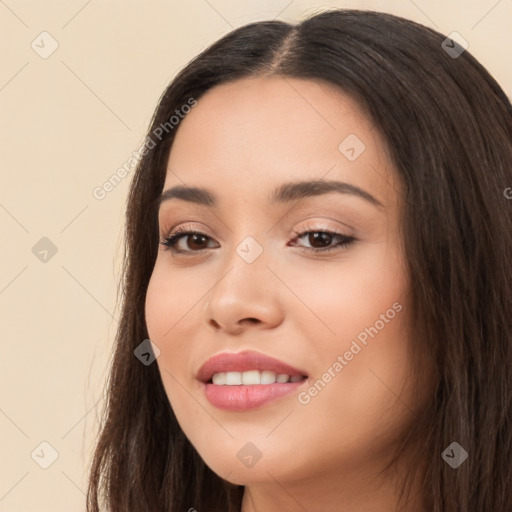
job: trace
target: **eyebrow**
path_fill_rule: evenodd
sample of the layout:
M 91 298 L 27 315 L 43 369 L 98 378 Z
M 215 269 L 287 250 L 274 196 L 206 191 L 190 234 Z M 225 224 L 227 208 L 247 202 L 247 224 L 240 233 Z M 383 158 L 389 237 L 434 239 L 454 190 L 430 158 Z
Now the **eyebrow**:
M 270 204 L 284 203 L 304 198 L 326 194 L 332 192 L 354 195 L 363 199 L 377 207 L 383 208 L 384 206 L 379 200 L 366 191 L 354 185 L 345 182 L 320 180 L 314 180 L 310 181 L 306 181 L 285 183 L 277 188 L 270 197 Z M 210 207 L 217 206 L 217 199 L 215 195 L 207 189 L 198 187 L 176 186 L 168 189 L 161 194 L 157 199 L 158 209 L 163 203 L 173 199 L 177 199 Z

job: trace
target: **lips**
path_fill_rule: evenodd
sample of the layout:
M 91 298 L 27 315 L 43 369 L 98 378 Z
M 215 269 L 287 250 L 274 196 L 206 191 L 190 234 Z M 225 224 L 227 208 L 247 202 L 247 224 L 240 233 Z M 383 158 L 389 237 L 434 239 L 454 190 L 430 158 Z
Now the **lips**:
M 277 374 L 286 374 L 292 376 L 308 376 L 305 371 L 295 368 L 290 365 L 279 360 L 255 351 L 246 350 L 238 353 L 221 353 L 207 360 L 200 368 L 196 376 L 197 379 L 204 383 L 208 383 L 215 373 L 234 372 L 243 372 L 251 370 L 265 370 L 274 372 Z
M 223 353 L 212 357 L 203 364 L 195 377 L 200 381 L 201 389 L 209 403 L 219 409 L 230 412 L 246 412 L 260 408 L 278 399 L 284 400 L 286 396 L 291 396 L 300 388 L 306 385 L 308 381 L 307 373 L 284 362 L 257 352 L 248 350 L 236 353 Z M 289 377 L 290 381 L 277 380 L 284 377 Z M 217 383 L 212 383 L 212 376 L 217 377 Z M 259 370 L 259 375 L 254 375 L 255 370 Z M 261 384 L 256 377 L 261 377 Z M 254 373 L 248 378 L 250 371 Z M 265 375 L 266 383 L 262 383 Z M 231 380 L 230 384 L 226 380 Z

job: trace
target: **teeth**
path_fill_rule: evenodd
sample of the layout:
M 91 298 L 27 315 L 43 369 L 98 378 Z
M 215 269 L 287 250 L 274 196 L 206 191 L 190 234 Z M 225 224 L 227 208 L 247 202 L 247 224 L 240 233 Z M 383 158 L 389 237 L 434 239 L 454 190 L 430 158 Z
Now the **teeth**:
M 250 370 L 252 371 L 248 371 L 241 373 L 241 380 L 242 384 L 247 385 L 249 385 L 260 384 L 261 380 L 260 379 L 260 372 L 257 370 Z
M 225 385 L 226 383 L 226 373 L 215 373 L 212 378 L 212 382 L 217 385 Z
M 241 373 L 239 372 L 227 372 L 226 375 L 226 380 L 225 384 L 228 385 L 240 385 L 242 384 Z
M 272 384 L 276 382 L 277 376 L 274 372 L 268 371 L 262 371 L 261 374 L 261 384 Z
M 213 384 L 218 385 L 247 385 L 268 384 L 279 383 L 296 382 L 302 380 L 302 377 L 297 375 L 291 376 L 284 374 L 276 374 L 275 372 L 269 371 L 249 370 L 251 371 L 239 372 L 223 372 L 213 374 L 212 379 Z

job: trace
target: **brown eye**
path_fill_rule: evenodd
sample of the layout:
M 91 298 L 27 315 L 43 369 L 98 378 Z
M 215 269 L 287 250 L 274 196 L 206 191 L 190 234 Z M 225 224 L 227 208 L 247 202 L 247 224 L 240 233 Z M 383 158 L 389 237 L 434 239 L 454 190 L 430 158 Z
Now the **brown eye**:
M 203 233 L 191 231 L 178 230 L 167 237 L 165 237 L 161 244 L 169 249 L 173 252 L 180 253 L 195 252 L 199 252 L 207 248 L 207 241 L 212 239 Z
M 311 230 L 300 233 L 294 233 L 297 235 L 295 240 L 305 239 L 311 246 L 301 246 L 306 250 L 313 252 L 324 252 L 337 249 L 341 250 L 353 243 L 356 239 L 350 236 L 346 236 L 335 232 L 324 230 L 317 230 L 315 231 Z M 338 240 L 338 243 L 333 245 L 333 241 Z
M 200 250 L 207 247 L 202 247 L 205 243 L 208 237 L 204 235 L 200 234 L 193 234 L 189 235 L 185 235 L 188 237 L 188 244 L 189 248 L 194 249 L 198 249 Z
M 333 237 L 330 233 L 326 232 L 312 232 L 308 234 L 308 241 L 312 247 L 317 248 L 322 248 L 330 245 Z

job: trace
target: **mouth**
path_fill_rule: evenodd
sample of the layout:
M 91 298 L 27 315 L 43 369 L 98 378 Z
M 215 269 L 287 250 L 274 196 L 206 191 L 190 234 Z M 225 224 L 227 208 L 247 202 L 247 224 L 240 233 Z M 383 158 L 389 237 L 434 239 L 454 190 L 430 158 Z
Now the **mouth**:
M 267 385 L 278 383 L 298 382 L 306 379 L 308 376 L 295 374 L 291 375 L 283 373 L 277 373 L 267 370 L 248 370 L 250 371 L 239 372 L 235 371 L 214 373 L 210 379 L 206 383 L 217 385 L 232 386 L 249 385 L 249 386 L 262 384 Z
M 204 383 L 212 383 L 218 385 L 251 385 L 295 382 L 308 377 L 307 373 L 282 361 L 255 351 L 246 350 L 238 353 L 220 353 L 207 360 L 197 372 L 196 378 Z
M 202 366 L 196 376 L 199 381 L 208 401 L 215 407 L 229 411 L 244 411 L 259 408 L 270 401 L 290 394 L 308 380 L 307 373 L 279 360 L 254 351 L 244 351 L 237 353 L 222 353 L 211 358 Z

